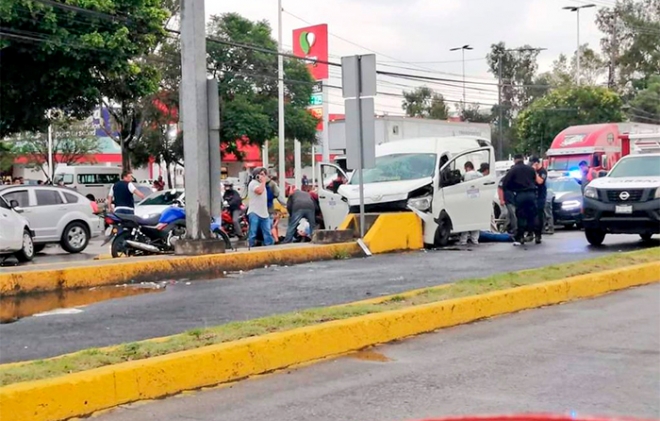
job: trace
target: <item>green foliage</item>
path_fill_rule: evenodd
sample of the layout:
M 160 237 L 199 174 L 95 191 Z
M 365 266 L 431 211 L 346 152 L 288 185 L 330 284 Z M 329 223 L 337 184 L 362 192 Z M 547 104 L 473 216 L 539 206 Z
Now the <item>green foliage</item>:
M 0 137 L 24 131 L 43 131 L 48 124 L 45 111 L 55 108 L 63 110 L 67 115 L 85 118 L 105 97 L 121 105 L 157 90 L 158 75 L 154 68 L 141 59 L 153 49 L 164 35 L 163 26 L 169 14 L 162 6 L 163 0 L 68 0 L 64 7 L 32 0 L 0 0 L 0 26 L 3 32 L 1 44 L 0 93 Z
M 478 123 L 490 123 L 493 118 L 491 110 L 484 110 L 480 109 L 478 105 L 472 105 L 468 106 L 460 106 L 459 108 L 460 116 L 462 121 Z
M 553 139 L 557 134 L 568 126 L 612 122 L 619 122 L 623 120 L 622 105 L 622 100 L 615 92 L 601 87 L 580 86 L 582 87 L 565 87 L 554 90 L 543 98 L 537 100 L 529 107 L 520 113 L 517 119 L 516 128 L 519 140 L 517 147 L 518 151 L 525 153 L 538 153 L 543 154 L 549 147 Z
M 660 75 L 649 77 L 648 87 L 645 89 L 638 92 L 634 98 L 630 101 L 629 108 L 629 114 L 632 121 L 653 124 L 660 124 Z
M 660 65 L 660 0 L 619 0 L 614 7 L 600 9 L 597 16 L 596 22 L 599 28 L 604 34 L 601 42 L 605 56 L 612 59 L 615 65 L 611 70 L 609 80 L 610 86 L 624 92 L 634 89 L 635 80 L 646 80 L 650 77 L 659 73 Z
M 441 120 L 446 120 L 448 117 L 449 109 L 445 102 L 444 97 L 440 94 L 435 92 L 430 88 L 423 86 L 410 91 L 403 91 L 404 100 L 402 102 L 402 107 L 408 117 L 417 117 Z
M 7 171 L 12 167 L 14 159 L 16 155 L 16 150 L 14 144 L 11 142 L 4 141 L 0 141 L 0 172 Z
M 92 160 L 92 155 L 98 153 L 100 145 L 91 118 L 84 120 L 78 120 L 64 116 L 52 120 L 52 142 L 53 163 L 55 168 L 58 164 L 74 165 Z M 50 179 L 50 175 L 46 169 L 48 162 L 48 138 L 45 132 L 25 132 L 14 136 L 16 154 L 26 157 L 29 167 L 40 169 L 46 177 Z
M 266 141 L 275 137 L 278 129 L 278 102 L 277 55 L 210 42 L 207 45 L 209 66 L 214 76 L 218 79 L 221 108 L 221 142 L 227 144 L 226 152 L 238 153 L 236 141 L 247 138 L 252 144 L 263 145 Z M 285 134 L 287 139 L 298 139 L 304 144 L 312 144 L 316 139 L 317 119 L 306 110 L 311 96 L 314 82 L 304 62 L 288 58 L 284 60 L 285 98 Z M 246 44 L 270 50 L 277 50 L 278 46 L 272 36 L 269 24 L 265 21 L 252 21 L 234 13 L 211 16 L 207 31 L 210 37 L 242 44 Z

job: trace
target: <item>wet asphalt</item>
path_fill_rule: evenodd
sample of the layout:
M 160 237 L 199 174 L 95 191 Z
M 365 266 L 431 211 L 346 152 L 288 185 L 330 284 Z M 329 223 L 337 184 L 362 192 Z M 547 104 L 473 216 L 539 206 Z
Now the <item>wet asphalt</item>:
M 469 251 L 423 251 L 375 256 L 370 258 L 312 263 L 290 267 L 270 267 L 208 281 L 185 282 L 161 279 L 169 284 L 163 292 L 115 299 L 23 318 L 13 323 L 0 325 L 0 363 L 46 358 L 88 348 L 112 345 L 180 333 L 187 330 L 303 309 L 345 303 L 420 288 L 499 273 L 585 259 L 607 254 L 660 245 L 657 236 L 651 244 L 643 244 L 637 236 L 608 236 L 604 247 L 591 248 L 580 231 L 559 231 L 553 236 L 546 236 L 543 245 L 514 248 L 509 243 L 483 244 Z

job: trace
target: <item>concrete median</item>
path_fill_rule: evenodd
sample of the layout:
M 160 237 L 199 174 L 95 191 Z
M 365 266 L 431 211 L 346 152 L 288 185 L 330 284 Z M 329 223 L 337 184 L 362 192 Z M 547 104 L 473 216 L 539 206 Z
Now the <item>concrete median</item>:
M 362 256 L 363 252 L 356 242 L 325 245 L 302 245 L 280 246 L 270 248 L 223 254 L 179 257 L 167 256 L 123 259 L 41 265 L 22 271 L 0 273 L 0 296 L 4 296 L 69 289 L 84 288 L 107 285 L 167 279 L 206 279 L 223 276 L 227 272 L 255 269 L 273 265 L 285 265 Z
M 591 297 L 622 289 L 660 281 L 660 261 L 643 264 L 509 289 L 418 305 L 268 334 L 137 361 L 132 361 L 49 379 L 14 384 L 0 388 L 0 410 L 4 421 L 55 421 L 77 416 L 84 416 L 100 410 L 135 401 L 163 397 L 180 392 L 243 379 L 248 377 L 351 352 L 370 346 L 448 327 L 509 313 Z

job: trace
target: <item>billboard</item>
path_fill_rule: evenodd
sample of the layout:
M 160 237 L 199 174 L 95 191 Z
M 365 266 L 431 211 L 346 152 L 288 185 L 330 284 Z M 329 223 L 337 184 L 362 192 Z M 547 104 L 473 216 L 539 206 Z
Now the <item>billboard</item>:
M 328 30 L 327 23 L 298 29 L 293 31 L 293 54 L 297 57 L 328 62 Z M 328 64 L 314 62 L 308 63 L 308 68 L 315 80 L 323 80 L 329 78 L 329 73 Z

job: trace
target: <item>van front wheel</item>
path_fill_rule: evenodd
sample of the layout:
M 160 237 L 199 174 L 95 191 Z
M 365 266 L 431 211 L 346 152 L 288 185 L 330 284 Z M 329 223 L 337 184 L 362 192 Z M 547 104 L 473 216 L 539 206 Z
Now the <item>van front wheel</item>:
M 446 216 L 441 218 L 438 224 L 438 228 L 436 230 L 434 240 L 434 247 L 446 247 L 449 242 L 451 231 L 451 225 L 449 220 Z

